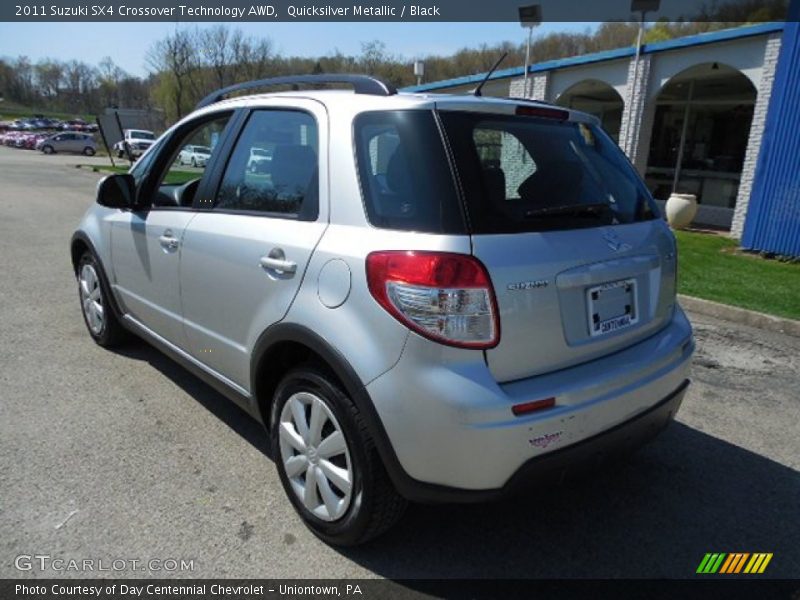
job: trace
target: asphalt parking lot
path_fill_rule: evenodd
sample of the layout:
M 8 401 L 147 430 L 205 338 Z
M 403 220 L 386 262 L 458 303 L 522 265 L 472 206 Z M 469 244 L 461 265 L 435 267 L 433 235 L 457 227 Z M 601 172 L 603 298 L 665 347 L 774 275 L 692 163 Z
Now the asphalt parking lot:
M 16 570 L 15 557 L 22 554 L 45 554 L 66 559 L 192 559 L 195 570 L 157 576 L 230 577 L 542 578 L 549 577 L 691 577 L 705 552 L 774 552 L 766 577 L 800 577 L 800 339 L 691 314 L 699 341 L 693 381 L 676 424 L 627 462 L 579 483 L 498 504 L 469 506 L 412 506 L 399 525 L 386 536 L 358 549 L 338 550 L 321 543 L 303 527 L 285 499 L 258 425 L 211 389 L 142 342 L 112 353 L 95 345 L 84 331 L 68 251 L 69 237 L 90 202 L 99 175 L 73 165 L 101 160 L 75 156 L 52 156 L 0 147 L 0 340 L 0 577 L 93 576 L 89 573 Z

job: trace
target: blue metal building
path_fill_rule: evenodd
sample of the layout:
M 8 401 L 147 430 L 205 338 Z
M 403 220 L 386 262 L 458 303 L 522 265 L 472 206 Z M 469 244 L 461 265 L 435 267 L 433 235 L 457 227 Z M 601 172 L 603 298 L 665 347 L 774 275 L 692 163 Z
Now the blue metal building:
M 789 17 L 784 28 L 780 52 L 773 90 L 770 100 L 767 119 L 742 238 L 742 244 L 744 248 L 791 256 L 800 256 L 800 22 L 800 0 L 792 0 Z

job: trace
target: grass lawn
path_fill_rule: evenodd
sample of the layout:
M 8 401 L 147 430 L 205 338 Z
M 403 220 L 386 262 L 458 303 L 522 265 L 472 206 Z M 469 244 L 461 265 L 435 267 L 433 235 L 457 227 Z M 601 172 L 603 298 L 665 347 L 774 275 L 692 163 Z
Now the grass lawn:
M 679 249 L 679 293 L 784 317 L 800 319 L 800 263 L 781 262 L 739 252 L 738 243 L 724 236 L 678 231 L 676 235 Z

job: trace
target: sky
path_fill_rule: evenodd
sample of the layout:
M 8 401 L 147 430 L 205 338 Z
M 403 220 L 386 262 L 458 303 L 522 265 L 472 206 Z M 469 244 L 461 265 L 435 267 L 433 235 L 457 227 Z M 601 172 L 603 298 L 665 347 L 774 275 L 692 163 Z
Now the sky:
M 232 23 L 247 35 L 269 37 L 278 52 L 284 55 L 311 56 L 326 55 L 338 50 L 347 55 L 358 55 L 361 50 L 361 43 L 379 39 L 385 43 L 389 52 L 411 60 L 426 54 L 450 54 L 464 47 L 476 47 L 484 43 L 489 45 L 506 40 L 522 43 L 526 38 L 525 30 L 517 23 L 250 23 Z M 152 44 L 184 24 L 164 23 L 9 23 L 0 23 L 0 57 L 28 56 L 33 62 L 50 57 L 62 60 L 80 60 L 95 65 L 105 56 L 110 56 L 116 64 L 131 74 L 141 76 L 147 73 L 145 54 Z M 593 27 L 594 23 L 546 23 L 534 30 L 534 38 L 556 31 L 580 32 Z M 198 23 L 201 28 L 214 24 Z

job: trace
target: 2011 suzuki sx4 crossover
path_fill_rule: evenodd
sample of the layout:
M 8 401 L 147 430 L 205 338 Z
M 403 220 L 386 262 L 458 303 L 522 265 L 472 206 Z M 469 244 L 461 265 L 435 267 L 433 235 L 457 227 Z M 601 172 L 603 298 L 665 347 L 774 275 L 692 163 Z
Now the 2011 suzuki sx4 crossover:
M 113 346 L 131 332 L 161 349 L 262 421 L 269 431 L 275 463 L 288 498 L 313 533 L 333 544 L 357 544 L 382 533 L 399 518 L 407 500 L 431 502 L 486 500 L 543 477 L 568 471 L 649 439 L 673 418 L 683 398 L 694 344 L 690 324 L 676 301 L 676 244 L 639 175 L 591 115 L 525 100 L 398 93 L 389 85 L 370 77 L 319 75 L 248 82 L 215 92 L 159 139 L 126 174 L 106 176 L 72 240 L 71 250 L 86 327 L 98 345 Z M 180 166 L 177 159 L 187 144 L 208 147 L 211 152 L 203 169 Z M 241 91 L 271 85 L 292 85 L 293 91 L 244 96 Z M 255 149 L 271 156 L 257 172 L 248 166 Z M 327 83 L 347 83 L 355 89 L 318 89 Z

